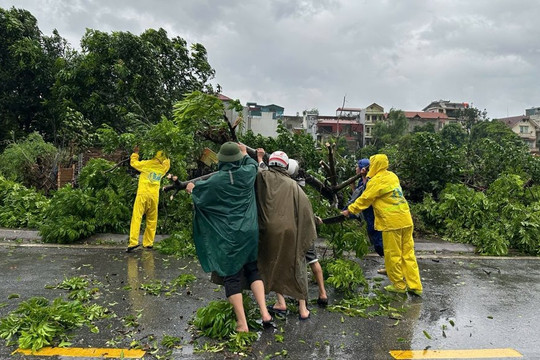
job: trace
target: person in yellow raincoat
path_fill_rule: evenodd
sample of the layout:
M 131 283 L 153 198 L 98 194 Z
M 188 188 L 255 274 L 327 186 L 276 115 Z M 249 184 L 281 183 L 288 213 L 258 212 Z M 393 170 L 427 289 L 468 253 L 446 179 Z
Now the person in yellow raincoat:
M 370 168 L 368 173 L 369 181 L 366 188 L 362 194 L 354 203 L 350 204 L 346 210 L 342 211 L 342 215 L 357 214 L 372 205 L 376 216 L 374 226 L 376 230 L 382 231 L 385 267 L 388 277 L 392 284 L 385 287 L 388 292 L 404 293 L 409 292 L 418 296 L 422 295 L 423 289 L 414 250 L 413 231 L 413 223 L 408 203 L 403 195 L 398 176 L 388 170 L 388 157 L 384 154 L 376 154 L 370 158 Z
M 160 184 L 161 180 L 170 168 L 170 161 L 165 155 L 163 151 L 158 151 L 152 159 L 148 160 L 139 161 L 139 150 L 136 146 L 134 151 L 131 155 L 130 160 L 130 165 L 140 172 L 137 193 L 134 205 L 130 228 L 129 244 L 126 252 L 130 252 L 139 247 L 139 240 L 140 228 L 143 215 L 146 215 L 146 227 L 143 238 L 143 247 L 151 249 L 153 245 L 156 231 L 158 215 L 158 207 Z

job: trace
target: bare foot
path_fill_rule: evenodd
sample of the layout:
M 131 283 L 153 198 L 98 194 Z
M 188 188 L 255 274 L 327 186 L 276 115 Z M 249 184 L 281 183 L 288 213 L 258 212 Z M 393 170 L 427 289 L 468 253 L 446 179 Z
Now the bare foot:
M 304 320 L 309 318 L 310 317 L 310 313 L 309 310 L 304 310 L 306 311 L 299 311 L 299 316 L 300 320 Z
M 236 332 L 249 332 L 249 328 L 247 327 L 240 326 L 236 328 Z

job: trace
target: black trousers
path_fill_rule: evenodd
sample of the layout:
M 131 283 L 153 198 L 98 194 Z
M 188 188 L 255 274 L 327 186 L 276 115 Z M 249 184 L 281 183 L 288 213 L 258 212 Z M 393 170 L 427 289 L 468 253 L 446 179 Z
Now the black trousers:
M 224 285 L 227 298 L 228 297 L 242 292 L 242 276 L 245 276 L 248 285 L 251 285 L 254 281 L 261 280 L 257 265 L 257 261 L 246 263 L 240 271 L 233 275 L 223 277 Z

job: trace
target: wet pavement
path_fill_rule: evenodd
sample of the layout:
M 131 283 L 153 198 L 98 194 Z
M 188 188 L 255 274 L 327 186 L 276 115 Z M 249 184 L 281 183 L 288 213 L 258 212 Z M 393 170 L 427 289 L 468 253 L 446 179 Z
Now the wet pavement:
M 393 359 L 390 351 L 405 350 L 515 349 L 526 359 L 540 359 L 540 315 L 537 309 L 540 302 L 540 258 L 523 257 L 497 258 L 475 256 L 469 246 L 428 241 L 417 241 L 417 255 L 424 287 L 424 297 L 396 296 L 393 306 L 407 308 L 401 320 L 381 316 L 370 318 L 351 317 L 311 305 L 312 315 L 308 321 L 299 321 L 296 313 L 291 313 L 285 319 L 276 321 L 277 328 L 262 330 L 248 358 L 280 358 L 287 352 L 287 359 Z M 100 333 L 92 333 L 86 327 L 73 331 L 72 347 L 129 348 L 133 340 L 143 345 L 159 343 L 165 335 L 182 338 L 182 347 L 174 350 L 170 359 L 220 359 L 239 356 L 229 353 L 194 353 L 194 346 L 207 342 L 207 338 L 196 338 L 189 323 L 198 308 L 205 306 L 212 300 L 225 300 L 224 289 L 210 282 L 195 259 L 178 259 L 153 250 L 139 249 L 130 254 L 124 253 L 126 236 L 100 235 L 81 245 L 65 246 L 32 243 L 32 233 L 26 239 L 0 241 L 0 319 L 15 310 L 20 302 L 36 296 L 43 296 L 49 299 L 68 296 L 66 290 L 50 289 L 64 280 L 77 276 L 85 277 L 98 292 L 94 302 L 105 306 L 116 314 L 116 318 L 96 321 Z M 186 288 L 181 287 L 167 295 L 163 290 L 159 296 L 149 295 L 139 287 L 157 280 L 166 285 L 182 274 L 193 274 L 198 279 Z M 382 259 L 372 254 L 358 261 L 368 279 L 381 279 L 376 270 L 382 266 Z M 0 359 L 51 359 L 46 357 L 10 355 L 16 348 L 0 340 Z M 157 359 L 165 353 L 161 350 L 153 355 L 148 352 L 143 359 Z M 317 299 L 317 287 L 310 282 L 310 299 Z M 340 298 L 328 285 L 330 303 Z M 127 319 L 133 319 L 139 326 L 127 326 Z M 273 303 L 273 295 L 268 295 L 269 303 Z M 382 286 L 389 282 L 384 277 Z

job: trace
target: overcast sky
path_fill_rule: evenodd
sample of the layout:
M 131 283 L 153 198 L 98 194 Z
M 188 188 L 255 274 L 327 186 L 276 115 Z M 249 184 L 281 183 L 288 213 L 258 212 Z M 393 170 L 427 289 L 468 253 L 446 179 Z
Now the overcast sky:
M 171 38 L 179 35 L 189 43 L 200 43 L 207 48 L 210 65 L 217 71 L 213 83 L 222 85 L 222 93 L 243 103 L 275 104 L 284 107 L 286 115 L 293 115 L 306 109 L 318 108 L 321 115 L 334 115 L 345 99 L 345 107 L 363 108 L 375 102 L 387 111 L 393 108 L 417 112 L 434 100 L 471 103 L 480 110 L 486 109 L 489 119 L 524 114 L 526 108 L 540 107 L 540 0 L 471 0 L 465 1 L 421 0 L 322 0 L 306 1 L 284 0 L 113 0 L 0 0 L 0 7 L 7 9 L 13 6 L 30 11 L 38 19 L 38 26 L 45 35 L 51 35 L 54 28 L 76 48 L 87 28 L 103 31 L 128 31 L 138 35 L 148 28 L 164 28 Z

